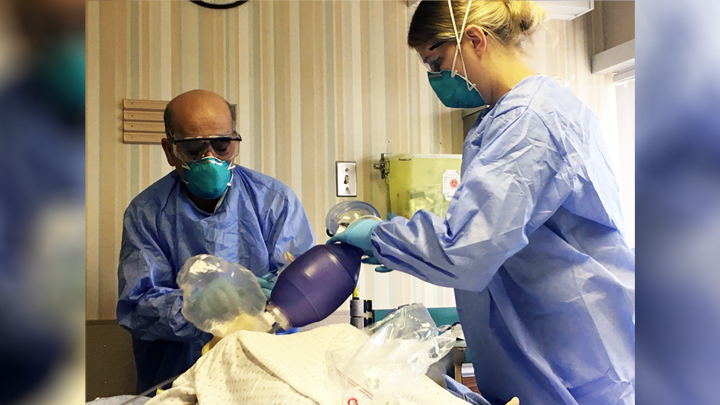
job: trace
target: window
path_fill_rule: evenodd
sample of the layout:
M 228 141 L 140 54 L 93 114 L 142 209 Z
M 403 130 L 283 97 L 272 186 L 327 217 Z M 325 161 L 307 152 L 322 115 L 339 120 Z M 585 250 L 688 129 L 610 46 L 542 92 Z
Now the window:
M 619 153 L 618 171 L 621 205 L 625 221 L 625 230 L 626 241 L 631 248 L 635 248 L 635 72 L 634 68 L 614 75 L 616 100 L 618 145 Z

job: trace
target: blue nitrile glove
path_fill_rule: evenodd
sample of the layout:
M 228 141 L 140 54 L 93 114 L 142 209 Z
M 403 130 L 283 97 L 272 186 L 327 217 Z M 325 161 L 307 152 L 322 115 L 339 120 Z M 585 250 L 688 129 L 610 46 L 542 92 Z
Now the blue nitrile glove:
M 296 327 L 286 330 L 284 330 L 280 329 L 277 333 L 276 331 L 276 335 L 287 335 L 297 333 L 301 331 L 300 327 Z
M 445 381 L 447 391 L 448 391 L 457 397 L 473 405 L 491 405 L 485 398 L 478 394 L 472 391 L 467 387 L 451 378 L 447 375 L 443 375 L 444 383 Z
M 393 271 L 393 270 L 383 265 L 379 261 L 374 255 L 370 254 L 369 253 L 368 257 L 362 259 L 362 263 L 373 265 L 375 265 L 378 267 L 375 267 L 375 271 L 381 273 L 385 273 Z
M 387 215 L 387 219 L 390 220 L 391 220 L 399 215 L 392 213 L 388 213 Z
M 268 300 L 275 285 L 276 275 L 272 273 L 268 273 L 260 277 L 255 277 L 260 285 L 262 291 L 265 295 Z
M 340 242 L 346 243 L 357 247 L 363 249 L 364 252 L 372 251 L 371 236 L 380 222 L 370 218 L 366 218 L 354 222 L 346 229 L 330 238 L 326 243 L 329 244 Z

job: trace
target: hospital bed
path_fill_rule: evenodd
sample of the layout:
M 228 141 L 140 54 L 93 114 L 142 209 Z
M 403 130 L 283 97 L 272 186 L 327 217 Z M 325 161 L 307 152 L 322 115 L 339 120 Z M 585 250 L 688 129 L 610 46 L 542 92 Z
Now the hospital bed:
M 99 321 L 86 321 L 86 365 L 87 369 L 86 380 L 86 400 L 90 402 L 99 398 L 105 399 L 94 403 L 105 405 L 118 405 L 133 397 L 126 395 L 135 391 L 135 385 L 136 375 L 130 334 L 113 320 L 103 320 Z M 458 345 L 450 354 L 452 362 L 445 362 L 446 368 L 444 372 L 475 391 L 474 380 L 463 379 L 461 373 L 461 365 L 466 362 L 464 342 L 458 340 Z M 453 324 L 459 319 L 455 308 L 430 308 L 429 311 L 437 325 Z M 372 315 L 376 321 L 384 318 L 391 310 L 375 310 Z M 344 316 L 334 318 L 334 323 L 343 322 Z M 131 405 L 140 405 L 147 400 L 137 400 Z

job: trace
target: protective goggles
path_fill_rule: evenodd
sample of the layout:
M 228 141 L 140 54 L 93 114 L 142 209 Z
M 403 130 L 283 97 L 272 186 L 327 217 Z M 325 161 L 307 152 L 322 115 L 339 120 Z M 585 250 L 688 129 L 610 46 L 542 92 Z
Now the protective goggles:
M 421 59 L 421 61 L 429 73 L 440 73 L 440 67 L 444 62 L 444 54 L 430 58 L 427 62 Z M 447 43 L 456 40 L 453 38 L 445 39 L 438 42 L 431 46 L 428 50 L 432 51 Z
M 173 148 L 173 152 L 181 161 L 188 162 L 199 160 L 206 156 L 208 151 L 220 160 L 229 161 L 233 160 L 239 154 L 239 144 L 242 140 L 240 136 L 235 130 L 230 133 L 216 136 L 196 138 L 186 138 L 178 139 L 175 135 L 171 134 L 168 136 Z
M 455 42 L 457 46 L 455 52 L 452 67 L 450 71 L 452 76 L 456 75 L 455 65 L 459 54 L 464 68 L 465 69 L 464 59 L 460 50 L 461 39 L 465 32 L 466 25 L 472 1 L 470 0 L 467 5 L 464 19 L 460 30 L 458 32 L 452 8 L 452 4 L 451 0 L 448 0 L 448 4 L 450 8 L 450 13 L 452 20 L 454 33 L 455 37 L 440 40 L 428 48 L 429 51 L 433 51 L 438 48 L 449 42 Z M 430 74 L 440 74 L 441 72 L 440 68 L 444 61 L 444 54 L 432 58 L 427 61 L 423 60 L 422 63 Z M 487 37 L 488 33 L 484 31 L 484 32 Z M 467 75 L 466 70 L 464 70 L 465 74 Z

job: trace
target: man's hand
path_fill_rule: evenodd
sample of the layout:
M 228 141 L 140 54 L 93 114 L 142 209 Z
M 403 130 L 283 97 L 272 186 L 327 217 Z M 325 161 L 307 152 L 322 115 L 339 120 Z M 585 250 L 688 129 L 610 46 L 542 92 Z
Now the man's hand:
M 276 275 L 272 273 L 268 273 L 260 277 L 256 277 L 257 280 L 261 288 L 267 299 L 269 299 L 272 291 L 275 285 Z
M 220 277 L 213 280 L 196 294 L 195 305 L 200 310 L 196 312 L 200 312 L 206 318 L 213 318 L 222 319 L 226 314 L 238 312 L 242 305 L 241 297 L 234 287 L 226 280 Z

